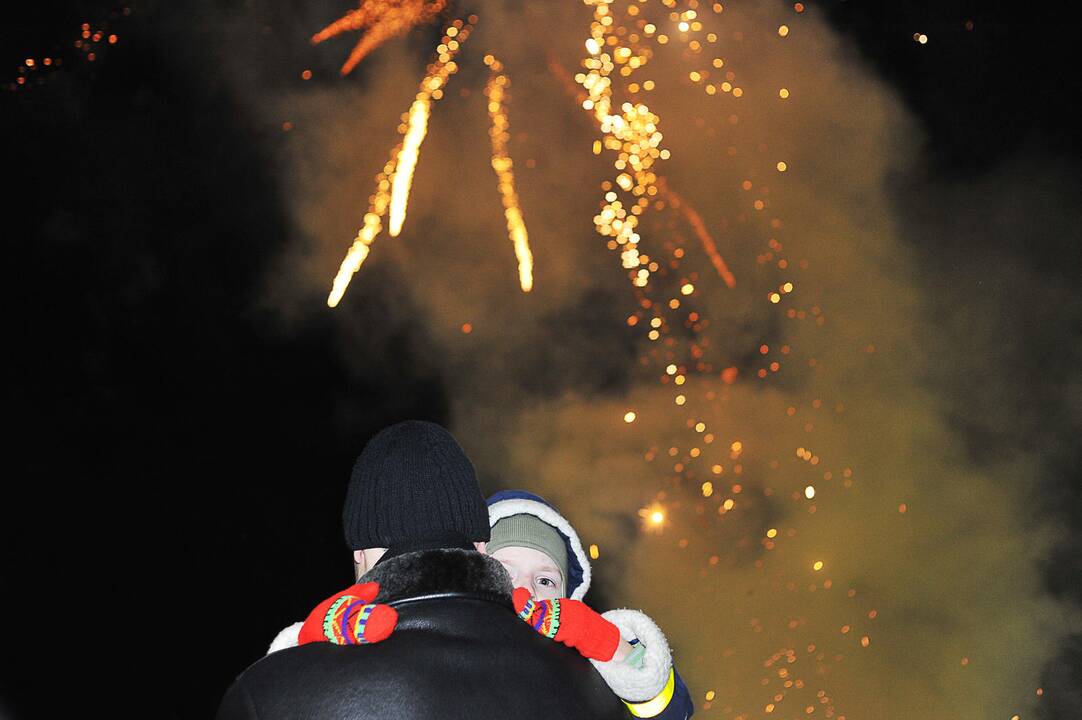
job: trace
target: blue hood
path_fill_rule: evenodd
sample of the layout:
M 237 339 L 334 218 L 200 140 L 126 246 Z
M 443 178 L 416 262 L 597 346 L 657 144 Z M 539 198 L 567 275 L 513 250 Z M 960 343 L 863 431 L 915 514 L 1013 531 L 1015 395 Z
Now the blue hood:
M 529 514 L 544 522 L 556 530 L 564 540 L 568 553 L 568 561 L 567 596 L 573 599 L 582 600 L 589 588 L 591 580 L 591 567 L 579 537 L 574 529 L 555 507 L 539 496 L 529 492 L 520 490 L 504 490 L 496 493 L 487 499 L 491 527 L 500 519 L 519 514 Z

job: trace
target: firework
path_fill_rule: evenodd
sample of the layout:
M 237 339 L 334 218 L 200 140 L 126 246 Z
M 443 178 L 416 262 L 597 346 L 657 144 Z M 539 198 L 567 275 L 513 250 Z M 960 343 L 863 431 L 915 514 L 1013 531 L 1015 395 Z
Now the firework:
M 476 20 L 472 15 L 467 21 L 455 20 L 447 29 L 437 50 L 437 57 L 429 66 L 409 113 L 405 136 L 392 151 L 391 158 L 376 178 L 376 190 L 370 199 L 369 209 L 365 216 L 363 225 L 334 278 L 327 302 L 329 307 L 335 307 L 340 301 L 353 275 L 358 271 L 368 255 L 370 246 L 382 229 L 382 220 L 390 208 L 390 235 L 397 235 L 404 221 L 412 177 L 426 129 L 429 111 L 432 102 L 442 97 L 443 89 L 451 75 L 457 72 L 458 67 L 453 58 L 469 35 Z
M 492 147 L 492 166 L 498 177 L 498 186 L 505 211 L 509 236 L 513 243 L 517 259 L 521 290 L 529 293 L 533 284 L 532 271 L 533 261 L 525 226 L 514 185 L 513 164 L 507 149 L 509 121 L 507 116 L 505 94 L 510 82 L 500 62 L 491 55 L 487 55 L 484 62 L 490 67 L 491 75 L 485 89 L 491 123 L 490 132 Z
M 720 254 L 701 217 L 697 211 L 678 194 L 661 178 L 658 182 L 661 195 L 666 198 L 673 209 L 681 212 L 691 226 L 715 269 L 718 274 L 729 288 L 734 288 L 736 284 L 735 278 Z
M 680 211 L 691 227 L 719 275 L 729 288 L 734 288 L 736 280 L 717 248 L 700 215 L 688 201 L 677 194 L 660 175 L 645 175 L 644 179 L 649 183 L 645 195 L 659 194 L 668 201 L 672 209 Z M 549 71 L 563 84 L 566 91 L 585 109 L 595 111 L 597 107 L 588 94 L 578 90 L 575 81 L 585 82 L 588 75 L 580 74 L 573 80 L 557 59 L 550 54 L 548 60 Z M 645 54 L 630 56 L 627 52 L 618 51 L 617 55 L 627 61 L 624 69 L 629 70 L 640 67 L 645 60 Z M 595 220 L 606 220 L 609 216 L 622 219 L 618 207 L 609 202 Z M 594 152 L 599 155 L 603 148 L 622 149 L 622 145 L 607 140 L 603 143 L 599 141 L 595 142 Z M 598 230 L 602 235 L 610 235 L 612 227 L 599 223 Z M 644 287 L 646 275 L 635 273 L 636 286 Z M 633 208 L 633 215 L 638 208 L 639 213 L 648 206 L 646 202 L 638 202 Z M 599 121 L 599 127 L 604 127 L 603 118 L 594 111 L 593 116 Z M 601 47 L 598 43 L 586 43 L 589 50 Z M 618 169 L 620 160 L 633 157 L 622 152 L 617 162 Z M 657 157 L 667 157 L 667 151 L 660 150 Z M 619 242 L 619 238 L 615 244 L 610 241 L 610 248 L 615 249 Z M 607 183 L 606 191 L 611 193 L 611 183 Z M 595 67 L 595 63 L 588 63 L 586 67 Z M 636 57 L 635 62 L 631 63 L 631 57 Z M 638 147 L 631 143 L 633 150 Z M 632 217 L 631 222 L 638 222 Z M 657 189 L 651 191 L 651 186 Z
M 615 186 L 634 199 L 625 204 L 611 184 L 605 194 L 602 209 L 594 219 L 596 232 L 611 239 L 610 248 L 620 248 L 623 267 L 632 272 L 632 283 L 638 287 L 645 287 L 651 270 L 640 266 L 638 217 L 649 204 L 649 198 L 657 194 L 656 177 L 651 168 L 656 160 L 668 158 L 668 151 L 659 148 L 663 136 L 658 129 L 659 118 L 642 102 L 625 102 L 614 108 L 613 75 L 618 65 L 636 69 L 646 64 L 648 57 L 617 41 L 612 54 L 608 52 L 610 35 L 616 38 L 610 0 L 583 0 L 594 7 L 594 19 L 591 25 L 591 36 L 584 42 L 589 56 L 583 60 L 584 73 L 577 74 L 575 79 L 586 90 L 587 98 L 581 103 L 584 109 L 592 112 L 604 136 L 602 147 L 619 153 L 613 167 L 619 172 L 615 178 Z
M 343 76 L 348 74 L 369 54 L 389 39 L 406 33 L 414 26 L 433 22 L 446 6 L 446 0 L 361 0 L 359 7 L 329 25 L 312 37 L 312 43 L 317 44 L 346 32 L 367 30 L 353 49 L 340 71 Z

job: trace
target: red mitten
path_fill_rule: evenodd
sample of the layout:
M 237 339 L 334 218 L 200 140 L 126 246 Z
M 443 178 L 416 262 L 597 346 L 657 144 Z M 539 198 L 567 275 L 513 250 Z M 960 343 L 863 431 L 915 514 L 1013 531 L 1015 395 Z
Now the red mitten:
M 585 657 L 604 662 L 611 660 L 619 644 L 620 634 L 617 627 L 580 601 L 564 598 L 549 600 L 532 599 L 527 588 L 517 588 L 513 594 L 514 607 L 519 616 L 539 633 L 576 649 Z
M 379 583 L 372 583 L 356 584 L 326 599 L 313 610 L 305 621 L 299 634 L 298 645 L 314 642 L 329 642 L 342 645 L 363 644 L 378 642 L 388 637 L 395 628 L 397 621 L 397 611 L 388 605 L 371 603 L 379 593 Z

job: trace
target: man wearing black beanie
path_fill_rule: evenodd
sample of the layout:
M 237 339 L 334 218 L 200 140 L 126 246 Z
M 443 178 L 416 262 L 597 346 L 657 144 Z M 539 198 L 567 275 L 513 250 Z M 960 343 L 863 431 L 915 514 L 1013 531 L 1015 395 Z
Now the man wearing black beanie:
M 572 649 L 544 638 L 519 619 L 511 605 L 511 580 L 500 563 L 479 552 L 489 538 L 488 512 L 472 465 L 455 439 L 443 428 L 430 422 L 408 421 L 384 429 L 370 440 L 354 465 L 343 510 L 343 528 L 359 581 L 380 583 L 376 602 L 395 607 L 399 619 L 392 635 L 378 644 L 346 646 L 320 642 L 295 647 L 299 623 L 279 636 L 270 654 L 244 671 L 228 690 L 217 713 L 219 720 L 276 720 L 301 717 L 341 720 L 348 718 L 421 720 L 431 718 L 627 718 L 629 713 L 588 662 Z
M 354 552 L 359 577 L 383 556 L 392 557 L 419 550 L 439 548 L 466 548 L 489 540 L 488 512 L 471 462 L 455 439 L 442 426 L 422 421 L 405 421 L 384 429 L 370 440 L 354 465 L 343 510 L 343 526 L 346 543 Z

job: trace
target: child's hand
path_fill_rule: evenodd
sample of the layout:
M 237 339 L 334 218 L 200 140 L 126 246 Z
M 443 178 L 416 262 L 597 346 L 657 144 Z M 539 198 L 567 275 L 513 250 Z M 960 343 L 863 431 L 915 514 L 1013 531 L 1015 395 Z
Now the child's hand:
M 566 598 L 551 600 L 537 600 L 531 598 L 529 590 L 525 588 L 517 588 L 513 594 L 514 607 L 519 616 L 539 633 L 576 649 L 585 657 L 605 662 L 611 661 L 621 639 L 618 628 L 599 614 L 580 601 Z
M 382 641 L 391 634 L 397 623 L 397 611 L 388 605 L 371 603 L 379 593 L 379 583 L 372 583 L 356 584 L 332 596 L 321 603 L 313 610 L 305 621 L 299 634 L 298 645 L 314 642 L 329 642 L 342 645 L 367 644 Z

